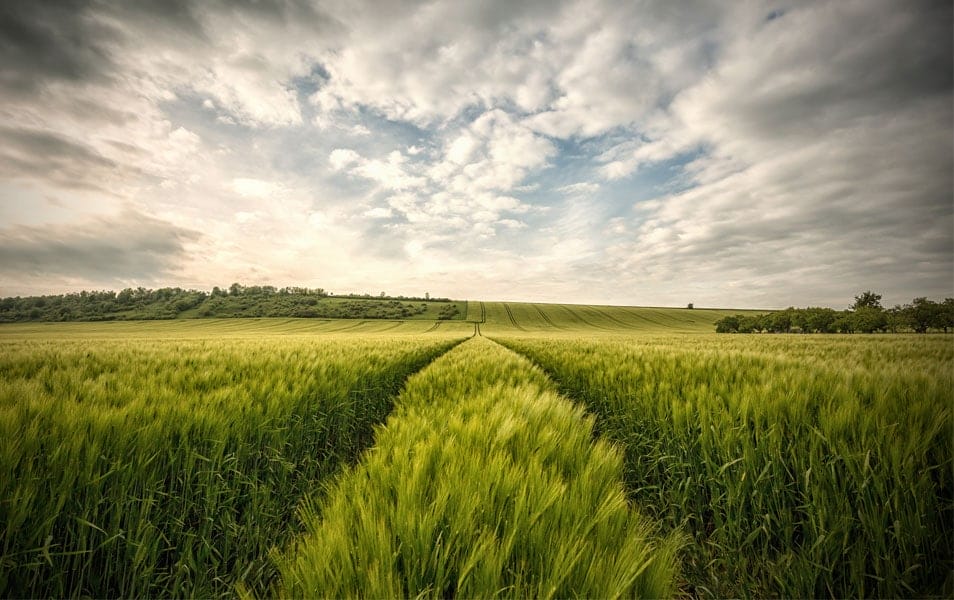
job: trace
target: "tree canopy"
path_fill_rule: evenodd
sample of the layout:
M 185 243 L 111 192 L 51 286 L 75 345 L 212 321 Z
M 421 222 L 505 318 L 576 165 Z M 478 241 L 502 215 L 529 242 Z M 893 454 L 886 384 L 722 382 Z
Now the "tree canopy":
M 71 294 L 5 298 L 0 299 L 0 322 L 39 321 L 87 321 L 230 317 L 290 317 L 388 319 L 421 318 L 447 319 L 462 318 L 462 312 L 458 305 L 446 299 L 429 299 L 410 297 L 371 296 L 363 293 L 333 296 L 322 288 L 258 286 L 250 286 L 234 283 L 226 288 L 214 287 L 211 292 L 173 288 L 147 289 L 142 287 L 125 289 L 121 291 L 83 291 Z
M 880 305 L 882 295 L 867 291 L 855 297 L 855 301 L 849 310 L 839 311 L 829 308 L 810 307 L 806 308 L 790 307 L 784 310 L 752 315 L 730 315 L 716 322 L 716 331 L 722 333 L 843 333 L 908 332 L 925 333 L 932 330 L 946 332 L 954 330 L 954 298 L 947 298 L 941 303 L 922 297 L 915 298 L 910 304 L 900 305 L 885 309 Z

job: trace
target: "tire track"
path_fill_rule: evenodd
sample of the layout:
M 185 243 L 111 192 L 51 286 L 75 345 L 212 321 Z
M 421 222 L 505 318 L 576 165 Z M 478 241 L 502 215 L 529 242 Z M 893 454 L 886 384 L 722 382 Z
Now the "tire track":
M 644 311 L 640 310 L 641 311 L 633 311 L 631 314 L 638 319 L 657 326 L 663 328 L 670 328 L 674 327 L 674 325 L 661 322 L 649 317 L 644 314 Z
M 564 327 L 556 325 L 551 319 L 537 304 L 532 304 L 537 311 L 543 320 L 551 327 L 558 329 L 565 329 Z
M 622 327 L 628 329 L 633 329 L 633 323 L 627 323 L 621 320 L 614 316 L 604 309 L 595 306 L 590 308 L 601 316 L 612 322 L 617 324 Z
M 377 331 L 376 333 L 378 333 L 391 330 L 397 328 L 401 326 L 406 322 L 403 321 L 395 321 L 389 326 L 384 328 Z
M 579 313 L 566 305 L 561 306 L 574 318 L 578 320 L 588 326 L 596 329 L 600 329 L 606 331 L 613 331 L 613 328 L 608 328 L 604 326 L 596 324 L 588 320 Z
M 330 329 L 324 331 L 330 333 L 345 331 L 357 328 L 367 323 L 367 321 L 360 321 L 356 323 L 349 324 L 343 327 L 335 329 Z
M 522 331 L 526 330 L 522 326 L 518 324 L 514 317 L 511 309 L 507 303 L 503 303 L 506 312 L 513 326 Z

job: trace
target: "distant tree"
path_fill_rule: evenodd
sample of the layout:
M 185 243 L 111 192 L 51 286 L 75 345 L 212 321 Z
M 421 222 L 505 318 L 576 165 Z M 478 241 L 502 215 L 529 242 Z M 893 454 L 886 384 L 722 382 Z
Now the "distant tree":
M 842 312 L 833 322 L 831 326 L 833 330 L 842 333 L 852 333 L 856 330 L 852 316 L 852 313 L 848 312 Z
M 794 311 L 793 307 L 783 311 L 776 311 L 769 314 L 765 320 L 766 328 L 773 333 L 786 333 L 791 332 L 793 324 L 792 319 Z
M 884 330 L 888 325 L 886 317 L 883 310 L 879 307 L 869 306 L 862 306 L 853 311 L 851 317 L 854 326 L 854 330 L 863 333 L 871 333 Z
M 895 333 L 910 327 L 909 321 L 905 313 L 905 309 L 900 305 L 895 305 L 895 306 L 884 311 L 885 321 L 885 326 L 886 330 Z
M 812 333 L 833 333 L 833 324 L 837 318 L 838 314 L 835 310 L 829 308 L 812 307 L 804 309 L 803 330 Z
M 918 297 L 913 300 L 911 305 L 905 306 L 905 313 L 907 314 L 910 326 L 916 333 L 925 333 L 930 328 L 940 323 L 939 314 L 941 305 L 924 297 Z
M 946 334 L 950 330 L 954 329 L 954 298 L 945 298 L 940 307 L 939 311 L 940 319 L 938 325 Z
M 740 315 L 738 318 L 738 324 L 737 331 L 740 333 L 760 333 L 763 329 L 763 322 L 758 316 Z
M 688 309 L 693 309 L 694 307 L 693 303 L 689 302 L 687 306 Z
M 857 310 L 861 308 L 874 308 L 881 309 L 882 307 L 880 302 L 882 298 L 882 295 L 873 293 L 869 290 L 855 297 L 855 301 L 850 308 L 852 310 Z
M 740 320 L 740 315 L 729 315 L 724 317 L 716 322 L 716 331 L 719 333 L 735 333 L 739 332 Z

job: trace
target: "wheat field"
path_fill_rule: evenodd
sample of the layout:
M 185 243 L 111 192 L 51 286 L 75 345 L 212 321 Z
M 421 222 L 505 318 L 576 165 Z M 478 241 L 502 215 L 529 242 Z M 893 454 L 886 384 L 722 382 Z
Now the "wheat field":
M 6 597 L 235 597 L 488 597 L 736 597 L 947 597 L 953 592 L 952 405 L 954 346 L 949 335 L 714 335 L 714 322 L 732 311 L 486 302 L 468 302 L 464 321 L 364 321 L 301 319 L 217 319 L 167 322 L 0 325 L 0 594 Z

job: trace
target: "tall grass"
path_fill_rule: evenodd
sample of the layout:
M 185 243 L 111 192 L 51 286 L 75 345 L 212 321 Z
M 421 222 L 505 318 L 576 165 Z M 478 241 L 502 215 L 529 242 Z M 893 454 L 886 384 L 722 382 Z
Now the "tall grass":
M 543 373 L 512 353 L 482 338 L 473 338 L 410 379 L 386 425 L 377 431 L 376 444 L 356 467 L 342 475 L 324 498 L 302 511 L 307 533 L 279 562 L 282 573 L 280 595 L 299 597 L 601 597 L 668 597 L 675 592 L 677 537 L 657 538 L 655 527 L 627 504 L 622 484 L 622 460 L 616 448 L 592 439 L 592 419 L 557 395 Z
M 345 461 L 352 461 L 372 440 L 372 424 L 383 421 L 404 379 L 456 343 L 445 337 L 359 339 L 295 337 L 257 339 L 59 341 L 30 337 L 0 343 L 0 549 L 0 597 L 167 597 L 232 595 L 235 582 L 244 581 L 251 590 L 264 590 L 274 572 L 266 553 L 287 536 L 297 502 Z
M 533 359 L 559 382 L 560 389 L 597 415 L 597 430 L 625 447 L 627 487 L 637 504 L 670 528 L 686 530 L 695 541 L 686 549 L 686 578 L 693 594 L 726 597 L 897 597 L 949 595 L 954 591 L 954 485 L 952 481 L 952 407 L 954 403 L 954 348 L 949 337 L 844 337 L 784 338 L 764 336 L 727 340 L 703 336 L 586 341 L 537 337 L 509 338 L 503 343 Z

